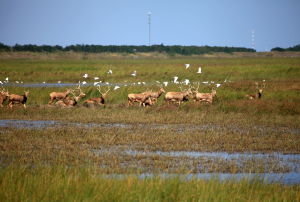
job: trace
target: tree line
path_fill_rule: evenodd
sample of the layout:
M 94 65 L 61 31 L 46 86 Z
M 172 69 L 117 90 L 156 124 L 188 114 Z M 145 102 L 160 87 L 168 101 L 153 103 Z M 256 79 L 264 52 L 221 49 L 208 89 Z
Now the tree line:
M 16 52 L 18 51 L 41 52 L 47 52 L 70 51 L 78 52 L 97 53 L 109 52 L 114 53 L 129 53 L 144 52 L 142 53 L 151 52 L 157 52 L 171 54 L 180 54 L 184 55 L 201 54 L 217 52 L 223 52 L 227 53 L 238 52 L 256 52 L 254 49 L 241 47 L 232 47 L 210 46 L 182 46 L 178 45 L 166 46 L 162 44 L 158 45 L 153 45 L 149 46 L 143 45 L 139 46 L 129 45 L 82 45 L 76 44 L 78 45 L 72 45 L 64 47 L 57 45 L 53 46 L 47 45 L 32 45 L 34 44 L 21 45 L 17 44 L 13 46 L 9 46 L 2 43 L 0 43 L 0 51 L 12 51 Z
M 290 51 L 300 51 L 300 44 L 295 46 L 287 48 L 276 47 L 270 50 L 273 51 L 277 51 L 281 52 Z

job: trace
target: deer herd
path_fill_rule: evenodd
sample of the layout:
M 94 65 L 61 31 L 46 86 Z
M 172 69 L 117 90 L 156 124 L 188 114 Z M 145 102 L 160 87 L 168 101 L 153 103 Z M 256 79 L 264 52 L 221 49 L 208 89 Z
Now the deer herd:
M 179 87 L 180 91 L 176 92 L 166 92 L 161 85 L 158 91 L 148 90 L 144 92 L 135 94 L 133 93 L 128 94 L 127 98 L 128 100 L 128 106 L 132 106 L 135 102 L 139 103 L 139 106 L 151 106 L 155 104 L 160 96 L 165 93 L 164 99 L 167 104 L 174 103 L 178 104 L 179 107 L 182 102 L 185 102 L 192 98 L 195 102 L 212 104 L 217 93 L 216 89 L 212 89 L 211 93 L 202 93 L 198 91 L 199 87 L 199 82 L 197 87 L 190 86 L 186 89 L 182 89 L 182 87 Z M 61 107 L 73 107 L 77 105 L 78 101 L 87 95 L 81 90 L 80 82 L 77 87 L 73 89 L 68 89 L 64 92 L 52 92 L 48 95 L 50 96 L 49 100 L 48 105 L 53 105 Z M 14 94 L 10 94 L 7 90 L 2 87 L 0 90 L 0 107 L 3 107 L 3 103 L 8 99 L 8 107 L 11 108 L 16 104 L 21 104 L 26 109 L 26 102 L 28 98 L 29 91 L 24 91 L 23 95 Z M 88 107 L 105 106 L 105 101 L 110 90 L 110 87 L 103 91 L 99 85 L 97 89 L 100 95 L 101 96 L 88 99 L 83 102 L 83 106 Z M 265 82 L 260 87 L 257 82 L 255 83 L 257 92 L 254 94 L 248 94 L 244 97 L 250 100 L 260 99 L 262 96 L 263 90 L 265 87 Z

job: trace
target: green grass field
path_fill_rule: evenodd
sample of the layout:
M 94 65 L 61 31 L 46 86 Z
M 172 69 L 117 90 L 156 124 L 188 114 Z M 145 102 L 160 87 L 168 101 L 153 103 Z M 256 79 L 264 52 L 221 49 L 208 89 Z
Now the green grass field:
M 100 77 L 101 82 L 118 83 L 146 82 L 147 85 L 122 86 L 117 90 L 111 90 L 108 95 L 106 107 L 88 108 L 82 106 L 83 100 L 99 95 L 94 86 L 81 87 L 87 96 L 75 107 L 64 109 L 48 105 L 49 93 L 53 91 L 63 91 L 67 88 L 49 87 L 27 88 L 15 86 L 6 87 L 10 93 L 22 94 L 25 89 L 30 91 L 26 110 L 19 106 L 9 109 L 5 106 L 0 109 L 0 119 L 35 120 L 53 120 L 65 123 L 130 124 L 129 128 L 115 127 L 82 127 L 71 125 L 44 129 L 1 127 L 0 138 L 0 198 L 6 201 L 55 201 L 59 200 L 76 201 L 88 200 L 113 201 L 256 201 L 300 201 L 299 185 L 291 186 L 275 184 L 265 184 L 259 181 L 223 182 L 216 180 L 205 181 L 196 179 L 187 181 L 175 178 L 165 178 L 139 179 L 134 175 L 147 172 L 156 174 L 163 173 L 179 173 L 184 174 L 201 172 L 220 173 L 261 173 L 265 172 L 280 173 L 289 172 L 289 168 L 282 165 L 275 159 L 246 160 L 239 162 L 216 159 L 206 159 L 174 158 L 156 155 L 127 155 L 121 151 L 130 150 L 147 152 L 152 151 L 173 152 L 171 151 L 247 153 L 269 153 L 300 154 L 300 131 L 300 57 L 239 57 L 235 55 L 231 57 L 168 57 L 155 54 L 150 56 L 74 54 L 33 54 L 25 53 L 13 57 L 7 53 L 0 53 L 0 81 L 8 77 L 10 82 L 21 81 L 25 83 L 58 83 L 75 83 L 79 81 L 94 82 L 93 77 Z M 169 81 L 166 91 L 179 91 L 179 87 L 171 82 L 174 76 L 178 76 L 180 81 L 187 79 L 193 82 L 213 81 L 222 85 L 217 90 L 217 98 L 212 105 L 195 103 L 191 100 L 179 106 L 165 104 L 162 96 L 156 105 L 144 108 L 136 106 L 127 107 L 127 94 L 142 92 L 147 89 L 158 90 L 157 82 Z M 266 87 L 260 100 L 245 100 L 245 94 L 255 93 L 255 83 L 265 81 Z M 134 176 L 121 179 L 107 179 L 104 174 L 130 174 Z M 213 85 L 202 85 L 198 88 L 201 92 L 210 92 Z M 129 76 L 134 70 L 138 71 L 136 77 Z M 81 78 L 84 73 L 90 74 L 88 79 Z M 189 69 L 185 69 L 184 63 L 192 64 Z M 105 73 L 110 69 L 114 72 L 111 76 Z M 196 73 L 200 65 L 202 69 L 202 74 Z M 99 149 L 109 152 L 97 153 Z M 202 165 L 201 170 L 196 165 Z

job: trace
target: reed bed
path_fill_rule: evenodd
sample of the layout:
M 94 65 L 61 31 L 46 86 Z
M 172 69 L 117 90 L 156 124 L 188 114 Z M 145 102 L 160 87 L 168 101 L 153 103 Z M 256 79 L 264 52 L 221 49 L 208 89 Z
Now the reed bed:
M 0 168 L 0 198 L 4 201 L 197 201 L 201 200 L 206 201 L 300 201 L 300 186 L 286 186 L 278 184 L 265 184 L 258 180 L 225 181 L 221 183 L 217 178 L 208 181 L 195 179 L 187 180 L 181 179 L 177 177 L 170 178 L 154 177 L 141 179 L 134 175 L 122 178 L 108 178 L 99 174 L 92 168 L 43 167 L 29 168 L 25 167 Z

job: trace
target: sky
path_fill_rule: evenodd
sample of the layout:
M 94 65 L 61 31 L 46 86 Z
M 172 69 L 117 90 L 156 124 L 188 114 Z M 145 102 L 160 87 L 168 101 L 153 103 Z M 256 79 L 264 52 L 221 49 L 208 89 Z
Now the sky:
M 276 46 L 286 48 L 300 44 L 300 0 L 170 0 L 0 0 L 0 42 L 11 46 L 16 44 L 59 45 L 63 46 L 79 44 L 110 45 L 149 45 L 149 35 L 148 12 L 151 12 L 151 31 L 150 44 L 212 46 L 227 46 L 252 48 L 253 44 L 257 51 L 268 51 Z

